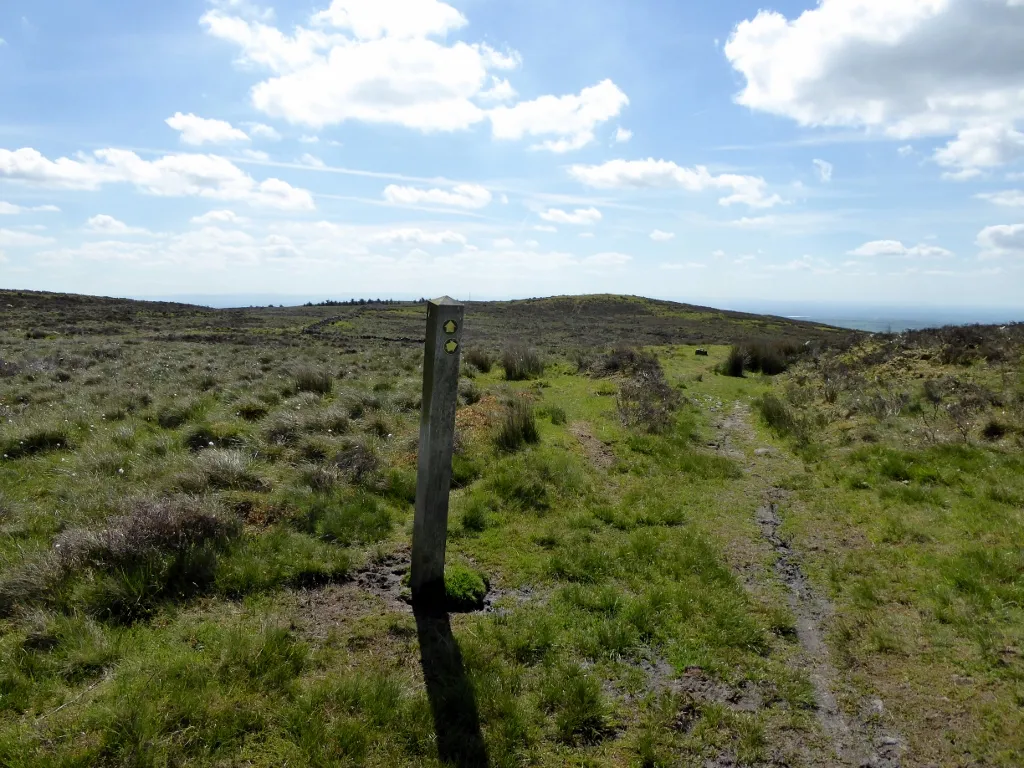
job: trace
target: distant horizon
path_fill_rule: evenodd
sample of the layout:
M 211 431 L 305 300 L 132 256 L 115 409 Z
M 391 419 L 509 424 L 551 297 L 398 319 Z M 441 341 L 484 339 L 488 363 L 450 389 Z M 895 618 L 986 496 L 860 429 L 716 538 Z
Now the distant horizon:
M 991 306 L 875 303 L 842 301 L 793 301 L 747 298 L 655 296 L 641 297 L 721 310 L 774 316 L 872 332 L 900 331 L 948 325 L 995 324 L 1024 321 L 1024 306 Z M 174 302 L 218 309 L 235 309 L 269 307 L 295 307 L 328 301 L 347 302 L 353 299 L 408 301 L 435 297 L 408 293 L 343 295 L 264 293 L 182 293 L 158 295 L 110 295 L 81 293 L 76 295 L 129 300 Z M 553 294 L 541 296 L 479 295 L 474 299 L 472 294 L 452 297 L 466 301 L 518 301 L 559 296 L 616 295 L 625 296 L 638 294 L 595 292 L 583 294 Z M 9 291 L 29 290 L 10 287 Z

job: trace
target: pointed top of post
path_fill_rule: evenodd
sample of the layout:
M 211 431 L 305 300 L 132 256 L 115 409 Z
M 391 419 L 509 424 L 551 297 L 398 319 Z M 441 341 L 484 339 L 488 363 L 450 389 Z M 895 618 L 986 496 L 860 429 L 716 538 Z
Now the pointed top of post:
M 430 303 L 437 305 L 444 306 L 460 306 L 461 302 L 456 301 L 448 296 L 443 296 L 436 299 L 431 300 Z

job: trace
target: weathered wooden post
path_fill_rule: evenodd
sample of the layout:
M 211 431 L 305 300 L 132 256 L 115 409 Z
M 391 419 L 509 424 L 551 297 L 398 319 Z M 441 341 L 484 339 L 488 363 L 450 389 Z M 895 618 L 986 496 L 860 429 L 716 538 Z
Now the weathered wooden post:
M 418 461 L 418 471 L 410 581 L 413 601 L 416 606 L 441 606 L 445 598 L 444 575 L 446 541 L 455 421 L 460 369 L 461 345 L 464 305 L 446 296 L 428 303 Z

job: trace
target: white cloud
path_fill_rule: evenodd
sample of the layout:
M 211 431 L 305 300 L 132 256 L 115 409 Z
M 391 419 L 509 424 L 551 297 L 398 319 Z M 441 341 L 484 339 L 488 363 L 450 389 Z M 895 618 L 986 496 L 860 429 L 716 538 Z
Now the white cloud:
M 663 231 L 656 229 L 650 234 L 650 239 L 657 242 L 664 242 L 672 240 L 676 237 L 675 233 Z
M 623 266 L 633 260 L 630 255 L 614 252 L 608 252 L 593 255 L 582 259 L 583 266 L 602 267 L 616 267 Z
M 44 245 L 54 242 L 53 238 L 32 234 L 27 232 L 4 229 L 0 229 L 0 247 L 24 247 Z
M 104 214 L 99 214 L 88 219 L 86 225 L 88 230 L 95 233 L 110 235 L 149 234 L 147 229 L 142 228 L 137 228 L 131 227 L 125 223 L 111 216 Z
M 902 157 L 906 157 L 914 153 L 914 148 L 910 145 L 902 145 L 897 150 L 898 154 Z
M 557 224 L 564 224 L 582 226 L 590 226 L 595 224 L 603 218 L 601 212 L 595 208 L 592 207 L 587 209 L 578 209 L 572 212 L 569 212 L 559 209 L 552 208 L 539 214 L 542 219 L 549 222 Z
M 439 189 L 422 189 L 406 186 L 390 185 L 384 189 L 384 197 L 389 203 L 410 205 L 427 204 L 451 206 L 469 209 L 478 209 L 488 206 L 492 200 L 492 195 L 489 190 L 481 186 L 472 184 L 462 184 L 454 186 L 451 191 Z
M 987 227 L 980 231 L 976 241 L 978 246 L 984 250 L 982 257 L 996 257 L 1007 256 L 1024 257 L 1024 223 L 1014 225 L 997 225 Z
M 312 135 L 302 135 L 299 139 L 300 143 L 310 144 L 314 144 L 319 143 L 320 140 L 318 136 Z
M 551 233 L 557 233 L 558 231 L 557 227 L 550 225 L 534 225 L 533 228 L 536 231 Z
M 712 252 L 713 258 L 718 259 L 724 258 L 726 255 L 726 251 L 719 249 Z
M 293 34 L 216 10 L 205 13 L 200 22 L 210 35 L 233 43 L 241 49 L 239 64 L 269 69 L 273 76 L 257 84 L 251 91 L 252 104 L 263 113 L 317 129 L 349 120 L 400 125 L 424 131 L 460 131 L 486 119 L 486 112 L 474 102 L 492 81 L 492 71 L 514 69 L 520 62 L 516 52 L 502 53 L 482 43 L 436 41 L 428 38 L 460 28 L 466 19 L 451 6 L 431 0 L 336 0 L 328 10 L 314 15 L 315 28 L 297 27 Z
M 384 37 L 401 38 L 416 38 L 430 36 L 441 36 L 464 27 L 468 23 L 466 18 L 452 6 L 438 0 L 333 0 L 329 8 L 316 14 L 313 19 L 314 23 L 349 30 L 355 38 L 362 40 L 372 40 Z
M 505 205 L 509 204 L 509 198 L 507 194 L 502 194 L 500 198 L 500 202 L 504 205 Z
M 941 178 L 954 181 L 965 181 L 976 178 L 982 175 L 982 171 L 976 168 L 965 168 L 958 171 L 943 172 Z
M 507 238 L 502 238 L 493 240 L 493 247 L 497 249 L 509 249 L 514 248 L 516 244 L 514 240 Z
M 202 118 L 190 113 L 186 115 L 179 112 L 165 120 L 166 124 L 175 130 L 180 132 L 180 137 L 183 143 L 191 145 L 201 145 L 205 143 L 220 144 L 238 141 L 249 141 L 249 136 L 243 131 L 234 127 L 226 121 Z
M 492 103 L 501 103 L 514 100 L 518 94 L 507 78 L 501 78 L 491 75 L 491 87 L 486 90 L 479 93 L 477 98 L 482 101 Z
M 264 151 L 248 149 L 245 149 L 240 151 L 241 156 L 250 159 L 262 162 L 266 162 L 270 159 L 270 155 Z
M 918 257 L 923 258 L 950 257 L 954 254 L 946 249 L 936 246 L 921 244 L 910 247 L 905 246 L 902 242 L 893 240 L 880 240 L 869 242 L 846 253 L 852 256 L 872 257 L 883 256 Z
M 415 228 L 403 228 L 378 233 L 371 238 L 372 241 L 386 243 L 410 243 L 439 245 L 444 244 L 454 244 L 467 245 L 467 239 L 464 235 L 448 230 L 436 232 L 430 232 Z
M 734 260 L 734 264 L 740 265 L 749 263 L 756 260 L 756 256 L 748 254 L 746 255 L 742 255 Z
M 765 266 L 765 270 L 778 272 L 797 271 L 804 271 L 816 274 L 833 274 L 838 272 L 839 270 L 823 259 L 815 258 L 809 255 L 805 255 L 799 259 L 794 259 L 781 264 L 770 264 Z
M 813 162 L 819 177 L 822 182 L 830 182 L 832 178 L 833 168 L 832 164 L 826 161 L 819 159 L 814 159 Z
M 615 143 L 626 143 L 630 141 L 634 135 L 632 131 L 619 126 L 617 129 L 615 136 Z
M 248 125 L 251 137 L 274 141 L 279 141 L 282 137 L 278 131 L 272 127 L 261 123 L 249 123 Z
M 248 219 L 238 215 L 232 210 L 212 210 L 204 214 L 193 217 L 190 221 L 195 224 L 230 223 L 239 224 L 247 223 Z
M 29 207 L 22 206 L 0 201 L 0 215 L 16 215 L 25 213 L 40 212 L 60 212 L 60 208 L 54 205 L 45 205 Z
M 1024 190 L 1007 190 L 1003 191 L 990 193 L 984 193 L 975 195 L 976 198 L 986 200 L 1000 206 L 1013 207 L 1024 207 Z
M 570 176 L 588 186 L 605 189 L 626 188 L 640 189 L 651 188 L 679 188 L 695 192 L 711 189 L 730 189 L 733 193 L 719 199 L 720 204 L 727 205 L 742 203 L 752 207 L 767 208 L 783 202 L 778 195 L 768 196 L 764 178 L 731 174 L 712 175 L 705 166 L 697 166 L 692 169 L 679 166 L 672 161 L 648 159 L 635 161 L 613 160 L 600 165 L 574 165 L 569 168 Z
M 658 266 L 664 270 L 702 269 L 707 268 L 706 264 L 695 262 L 686 262 L 682 263 L 662 263 Z
M 610 79 L 583 90 L 578 95 L 544 96 L 532 101 L 521 102 L 511 107 L 497 107 L 489 112 L 494 138 L 506 140 L 518 140 L 526 136 L 555 136 L 531 147 L 561 153 L 581 148 L 595 140 L 594 130 L 597 126 L 618 116 L 630 100 Z
M 146 161 L 133 152 L 119 149 L 96 150 L 91 157 L 82 155 L 78 161 L 63 157 L 51 162 L 34 149 L 25 148 L 14 151 L 0 149 L 0 177 L 47 186 L 79 190 L 95 190 L 109 183 L 131 183 L 144 193 L 158 196 L 175 197 L 195 196 L 214 199 L 244 202 L 253 206 L 289 210 L 313 210 L 315 206 L 312 196 L 307 190 L 296 188 L 279 179 L 271 178 L 258 182 L 225 158 L 213 155 L 197 154 L 182 154 L 168 155 L 153 161 Z
M 731 226 L 748 229 L 776 226 L 779 222 L 779 218 L 772 215 L 755 217 L 745 217 L 729 222 Z
M 1010 164 L 1024 157 L 1024 134 L 1006 125 L 987 125 L 961 130 L 956 139 L 936 151 L 934 157 L 937 163 L 942 166 L 972 171 L 982 168 L 990 168 Z
M 300 163 L 308 166 L 321 168 L 326 166 L 325 165 L 324 161 L 317 157 L 308 153 L 304 153 L 299 159 Z
M 778 12 L 761 10 L 755 17 L 738 24 L 723 50 L 734 68 L 746 78 L 746 85 L 736 98 L 737 103 L 755 110 L 785 116 L 804 126 L 848 126 L 880 131 L 894 138 L 958 135 L 958 139 L 935 155 L 945 166 L 978 167 L 970 163 L 998 164 L 1019 153 L 1012 125 L 1024 117 L 1024 101 L 1020 97 L 1024 67 L 1024 14 L 1020 0 L 823 0 L 791 21 Z

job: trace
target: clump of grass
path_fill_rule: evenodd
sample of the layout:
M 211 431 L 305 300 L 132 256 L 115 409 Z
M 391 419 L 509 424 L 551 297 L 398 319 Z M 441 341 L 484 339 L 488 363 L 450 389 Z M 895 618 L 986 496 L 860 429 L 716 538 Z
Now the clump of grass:
M 375 450 L 364 441 L 352 440 L 345 444 L 334 457 L 333 464 L 355 482 L 360 482 L 377 471 L 381 462 Z
M 461 525 L 464 531 L 473 533 L 477 533 L 481 532 L 487 528 L 488 520 L 488 506 L 485 500 L 479 496 L 474 495 L 468 501 L 462 512 L 461 519 Z
M 474 366 L 482 373 L 486 374 L 490 372 L 494 363 L 494 359 L 491 354 L 482 349 L 474 347 L 469 349 L 464 353 L 463 358 L 466 362 Z
M 247 421 L 253 422 L 258 421 L 266 416 L 269 411 L 267 404 L 256 398 L 245 398 L 236 405 L 238 415 Z
M 622 373 L 634 375 L 646 372 L 662 371 L 660 363 L 654 354 L 626 345 L 619 345 L 599 363 L 597 369 L 599 373 L 604 374 Z
M 540 439 L 533 406 L 523 398 L 514 398 L 508 407 L 495 439 L 496 444 L 500 450 L 511 452 L 517 451 L 525 445 L 538 443 Z
M 321 395 L 329 394 L 333 388 L 333 379 L 330 372 L 310 366 L 299 366 L 293 374 L 293 384 L 296 392 L 308 392 Z
M 985 425 L 982 430 L 982 435 L 986 440 L 993 441 L 997 441 L 1004 437 L 1009 431 L 1009 427 L 996 419 L 990 419 Z
M 551 422 L 554 425 L 563 425 L 567 423 L 567 414 L 563 408 L 557 406 L 553 406 L 546 409 Z
M 459 395 L 465 405 L 472 405 L 480 401 L 482 394 L 480 390 L 473 381 L 462 381 L 459 386 Z
M 204 424 L 189 429 L 184 437 L 183 441 L 186 447 L 195 452 L 214 447 L 221 448 L 238 448 L 243 442 L 239 430 L 228 424 Z
M 541 691 L 541 705 L 547 711 L 555 714 L 555 723 L 558 739 L 570 745 L 599 743 L 608 733 L 607 708 L 602 696 L 599 682 L 576 664 L 567 664 L 555 670 L 545 678 Z
M 673 425 L 673 415 L 682 402 L 682 396 L 664 380 L 660 366 L 641 371 L 621 385 L 616 401 L 621 421 L 628 426 L 641 426 L 651 433 L 664 433 Z
M 209 489 L 224 490 L 266 490 L 266 484 L 263 478 L 254 471 L 252 460 L 245 454 L 239 451 L 212 448 L 202 452 L 195 459 L 191 470 L 179 476 L 177 480 L 179 488 L 186 492 L 199 493 Z
M 720 366 L 719 372 L 727 376 L 736 377 L 743 377 L 746 363 L 743 351 L 739 346 L 735 345 L 731 347 L 728 357 Z
M 513 381 L 521 381 L 540 376 L 544 373 L 545 365 L 543 360 L 537 351 L 519 342 L 506 346 L 502 353 L 501 363 L 504 370 L 506 380 Z
M 786 405 L 783 401 L 771 393 L 767 393 L 755 401 L 755 405 L 762 418 L 769 428 L 781 437 L 794 437 L 799 445 L 806 446 L 810 440 L 810 427 L 806 420 L 795 415 Z
M 303 429 L 303 424 L 294 413 L 284 412 L 279 412 L 269 418 L 263 429 L 264 438 L 272 444 L 282 446 L 293 445 L 298 441 Z
M 100 530 L 73 529 L 62 533 L 55 543 L 59 567 L 65 580 L 74 581 L 65 598 L 97 617 L 117 621 L 131 621 L 148 616 L 159 600 L 188 597 L 209 588 L 215 579 L 217 555 L 239 531 L 238 522 L 222 514 L 210 501 L 187 497 L 159 499 L 141 499 L 131 502 L 127 513 L 110 519 Z
M 15 459 L 60 450 L 72 450 L 68 431 L 62 427 L 37 427 L 15 436 L 10 437 L 0 443 L 0 453 L 11 459 Z
M 391 531 L 393 520 L 389 509 L 374 496 L 365 493 L 361 493 L 352 499 L 343 502 L 326 505 L 317 512 L 318 518 L 316 525 L 317 534 L 327 540 L 346 546 L 356 543 L 373 543 L 385 539 Z
M 482 609 L 488 589 L 487 579 L 480 573 L 466 566 L 459 564 L 453 564 L 445 569 L 444 577 L 447 607 L 452 611 L 472 611 Z
M 199 412 L 199 404 L 197 400 L 190 398 L 186 398 L 182 400 L 165 403 L 158 407 L 155 416 L 157 423 L 165 429 L 175 429 L 186 423 Z

